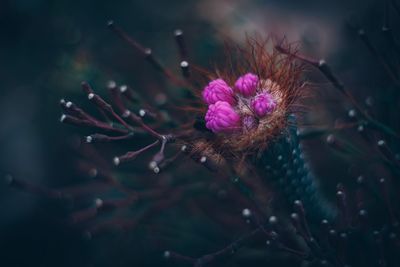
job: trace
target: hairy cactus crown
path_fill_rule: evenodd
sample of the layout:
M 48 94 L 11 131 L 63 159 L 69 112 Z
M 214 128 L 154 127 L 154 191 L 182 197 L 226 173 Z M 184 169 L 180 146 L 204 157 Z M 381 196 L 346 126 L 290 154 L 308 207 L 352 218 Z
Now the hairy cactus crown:
M 265 149 L 269 142 L 284 131 L 289 123 L 288 115 L 297 112 L 296 107 L 297 100 L 303 95 L 305 90 L 301 77 L 303 66 L 294 62 L 294 58 L 283 54 L 275 49 L 270 49 L 271 40 L 248 39 L 246 48 L 234 47 L 228 62 L 229 69 L 223 67 L 208 76 L 208 83 L 201 89 L 202 107 L 199 113 L 204 119 L 204 126 L 214 134 L 212 138 L 207 137 L 206 141 L 210 143 L 214 150 L 235 154 L 242 151 L 245 155 L 249 152 L 255 152 Z M 294 50 L 288 45 L 288 49 Z

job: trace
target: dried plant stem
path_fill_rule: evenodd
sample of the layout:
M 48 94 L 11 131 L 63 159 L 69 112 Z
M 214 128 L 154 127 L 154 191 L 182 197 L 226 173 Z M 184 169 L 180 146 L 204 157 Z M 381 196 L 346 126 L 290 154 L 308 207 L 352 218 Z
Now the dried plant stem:
M 388 126 L 378 121 L 373 118 L 362 109 L 352 95 L 344 86 L 333 73 L 331 69 L 327 63 L 323 60 L 318 61 L 304 56 L 303 55 L 290 53 L 289 51 L 284 48 L 280 46 L 276 46 L 276 49 L 282 53 L 292 56 L 316 68 L 330 81 L 332 85 L 342 93 L 351 103 L 357 111 L 362 117 L 364 119 L 369 123 L 376 128 L 389 135 L 400 139 L 400 135 L 396 131 L 392 129 Z

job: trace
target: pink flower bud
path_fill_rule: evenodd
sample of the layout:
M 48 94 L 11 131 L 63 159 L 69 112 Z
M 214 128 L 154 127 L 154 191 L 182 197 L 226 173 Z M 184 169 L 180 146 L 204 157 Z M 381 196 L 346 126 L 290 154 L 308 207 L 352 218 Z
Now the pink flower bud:
M 235 89 L 239 92 L 244 96 L 247 97 L 254 95 L 256 93 L 257 85 L 259 80 L 256 74 L 248 73 L 238 78 L 235 84 Z
M 217 102 L 218 101 L 223 101 L 227 102 L 232 105 L 236 102 L 234 96 L 233 91 L 226 82 L 222 79 L 215 79 L 210 82 L 204 89 L 202 94 L 204 101 L 208 104 L 213 104 Z
M 240 126 L 241 117 L 237 114 L 233 108 L 228 102 L 223 101 L 219 101 L 214 104 L 210 105 L 205 117 L 206 127 L 215 133 L 222 132 L 231 132 L 237 130 Z
M 251 107 L 252 109 L 258 117 L 262 117 L 270 113 L 274 110 L 276 106 L 276 102 L 273 98 L 271 94 L 267 93 L 263 93 L 258 95 L 251 101 Z

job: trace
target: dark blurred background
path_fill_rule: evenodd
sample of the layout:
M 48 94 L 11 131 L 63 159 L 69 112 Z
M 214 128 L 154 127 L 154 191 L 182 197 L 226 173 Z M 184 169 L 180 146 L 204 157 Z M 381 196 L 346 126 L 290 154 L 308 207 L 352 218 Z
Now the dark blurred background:
M 0 0 L 0 170 L 3 177 L 8 174 L 54 188 L 74 184 L 80 179 L 74 168 L 73 129 L 59 123 L 60 111 L 58 103 L 61 98 L 66 97 L 78 102 L 83 98 L 79 88 L 81 80 L 89 80 L 101 93 L 110 78 L 120 83 L 134 84 L 139 91 L 154 83 L 161 87 L 164 83 L 142 59 L 107 29 L 106 22 L 112 19 L 138 40 L 153 49 L 165 64 L 178 71 L 178 59 L 172 33 L 177 27 L 185 31 L 191 57 L 204 66 L 211 66 L 213 58 L 218 57 L 218 49 L 226 36 L 241 43 L 246 33 L 263 32 L 277 32 L 285 35 L 292 41 L 300 40 L 304 45 L 304 52 L 317 58 L 327 58 L 357 92 L 364 90 L 364 84 L 370 85 L 367 90 L 384 85 L 377 81 L 380 73 L 376 73 L 368 80 L 359 78 L 368 74 L 368 56 L 346 26 L 348 22 L 361 21 L 372 33 L 381 27 L 383 7 L 380 1 L 329 1 L 307 0 L 198 1 L 126 0 L 117 1 L 23 0 Z M 160 251 L 146 247 L 141 241 L 141 235 L 124 239 L 120 237 L 90 242 L 83 237 L 81 230 L 64 224 L 62 208 L 37 196 L 0 185 L 0 266 L 123 266 L 164 264 Z M 325 106 L 335 105 L 336 93 L 318 93 L 319 97 L 333 102 L 324 102 Z M 324 122 L 331 120 L 328 107 L 316 116 L 315 121 Z M 329 172 L 329 166 L 322 161 L 318 168 L 320 173 Z M 369 97 L 366 91 L 361 94 L 361 99 Z M 317 108 L 321 108 L 320 104 L 314 103 Z

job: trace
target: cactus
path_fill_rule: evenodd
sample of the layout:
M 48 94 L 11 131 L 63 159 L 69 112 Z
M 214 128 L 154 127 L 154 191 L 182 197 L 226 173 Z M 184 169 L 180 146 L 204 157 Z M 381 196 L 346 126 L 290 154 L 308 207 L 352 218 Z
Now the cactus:
M 318 183 L 305 158 L 306 157 L 299 139 L 296 126 L 291 126 L 290 129 L 286 130 L 279 139 L 275 141 L 272 147 L 262 153 L 259 159 L 255 163 L 260 170 L 264 169 L 265 176 L 272 180 L 277 188 L 281 193 L 288 207 L 296 201 L 301 201 L 314 221 L 319 223 L 322 219 L 334 219 L 336 215 L 336 210 L 321 193 L 318 187 Z M 292 120 L 295 120 L 294 116 L 292 114 Z

